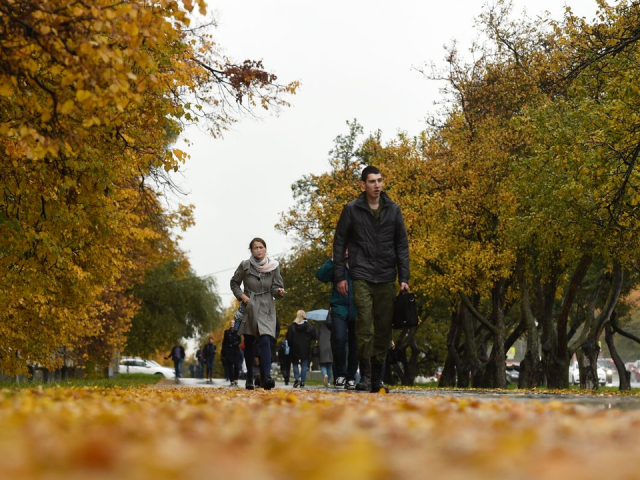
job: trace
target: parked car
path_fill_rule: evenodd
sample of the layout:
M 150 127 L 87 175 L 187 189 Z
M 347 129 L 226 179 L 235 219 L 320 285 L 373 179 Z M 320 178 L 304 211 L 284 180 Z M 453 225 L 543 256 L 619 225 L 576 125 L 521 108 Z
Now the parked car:
M 506 367 L 506 375 L 507 383 L 511 383 L 518 384 L 519 378 L 519 371 L 520 367 L 519 363 L 515 362 L 507 362 Z
M 569 372 L 569 383 L 576 385 L 580 383 L 579 374 L 579 369 L 578 362 L 573 362 L 570 367 Z M 600 361 L 604 359 L 599 359 L 598 362 L 597 372 L 599 384 L 601 385 L 605 385 L 607 381 L 607 374 L 605 368 L 605 363 Z
M 162 375 L 166 378 L 171 379 L 175 379 L 175 373 L 174 369 L 163 366 L 152 360 L 147 360 L 136 357 L 124 357 L 120 359 L 118 370 L 119 373 L 137 373 Z

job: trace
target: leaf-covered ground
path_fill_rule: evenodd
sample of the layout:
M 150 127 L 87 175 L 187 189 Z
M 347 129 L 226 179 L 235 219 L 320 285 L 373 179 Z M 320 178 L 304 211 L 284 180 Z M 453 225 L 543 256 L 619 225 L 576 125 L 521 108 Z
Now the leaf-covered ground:
M 638 478 L 636 459 L 640 457 L 640 412 L 586 408 L 559 402 L 488 400 L 442 396 L 380 395 L 310 391 L 261 390 L 173 388 L 159 386 L 121 389 L 83 388 L 61 388 L 0 391 L 0 478 L 15 479 L 185 479 L 196 478 L 243 479 L 358 479 L 362 478 L 519 479 L 587 479 Z

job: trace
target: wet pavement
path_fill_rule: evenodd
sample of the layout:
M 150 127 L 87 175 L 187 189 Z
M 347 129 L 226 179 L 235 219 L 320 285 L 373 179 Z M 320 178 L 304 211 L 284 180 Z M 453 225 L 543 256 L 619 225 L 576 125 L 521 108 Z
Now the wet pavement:
M 392 389 L 391 394 L 419 396 L 425 397 L 430 396 L 449 396 L 459 398 L 465 397 L 477 399 L 483 401 L 493 401 L 505 399 L 522 402 L 532 401 L 569 403 L 588 408 L 605 409 L 640 410 L 640 396 L 619 394 L 609 392 L 576 394 L 539 391 L 496 390 L 467 390 L 445 389 Z M 237 386 L 231 386 L 229 381 L 222 379 L 215 379 L 210 383 L 203 379 L 184 378 L 177 382 L 167 380 L 161 384 L 168 386 L 178 386 L 201 388 L 225 388 L 244 389 L 244 381 L 240 380 Z M 342 389 L 328 388 L 321 386 L 308 386 L 304 389 L 331 392 L 342 392 Z M 293 390 L 292 385 L 286 385 L 282 382 L 276 381 L 276 389 L 285 390 Z M 640 387 L 640 383 L 632 383 L 633 388 Z M 358 391 L 353 394 L 360 394 Z

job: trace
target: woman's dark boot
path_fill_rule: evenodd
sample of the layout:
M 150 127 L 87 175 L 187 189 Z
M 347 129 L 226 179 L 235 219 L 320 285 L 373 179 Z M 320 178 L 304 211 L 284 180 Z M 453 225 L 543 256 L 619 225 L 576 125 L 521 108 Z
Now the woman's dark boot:
M 360 382 L 356 385 L 355 389 L 358 391 L 362 391 L 371 392 L 371 362 L 367 359 L 361 359 L 359 364 L 360 374 Z
M 252 379 L 248 378 L 247 377 L 246 384 L 245 388 L 248 390 L 254 390 L 254 384 Z

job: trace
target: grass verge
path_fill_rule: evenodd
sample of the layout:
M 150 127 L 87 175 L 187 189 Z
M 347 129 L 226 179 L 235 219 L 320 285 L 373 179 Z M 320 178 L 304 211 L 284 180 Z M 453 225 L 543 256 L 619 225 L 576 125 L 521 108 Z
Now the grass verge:
M 117 378 L 79 379 L 71 379 L 62 381 L 46 382 L 48 383 L 30 381 L 18 382 L 12 381 L 4 382 L 0 382 L 0 388 L 17 389 L 22 389 L 38 387 L 46 388 L 59 387 L 67 388 L 72 387 L 78 388 L 93 387 L 109 388 L 138 386 L 155 384 L 165 378 L 161 375 L 135 374 L 119 374 Z

